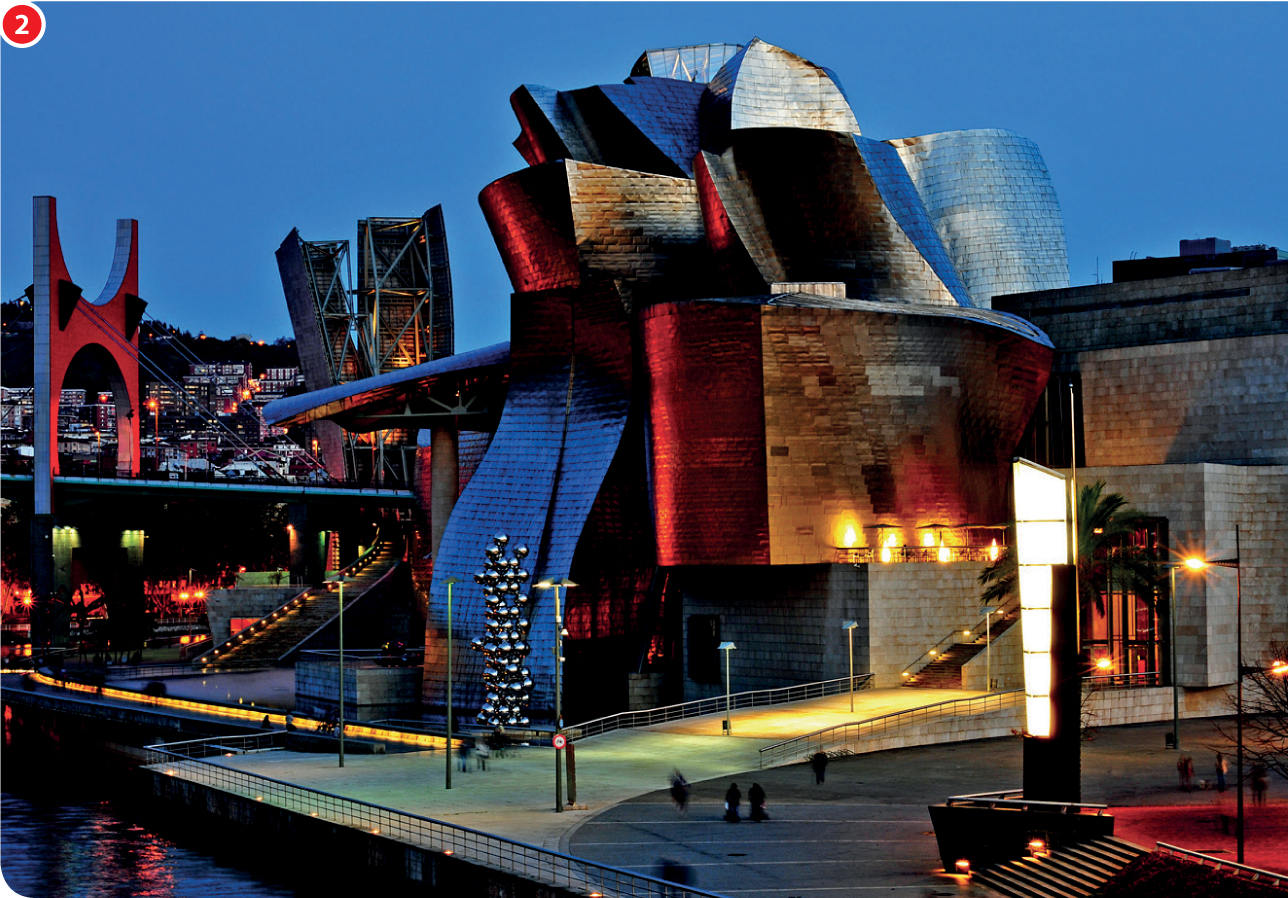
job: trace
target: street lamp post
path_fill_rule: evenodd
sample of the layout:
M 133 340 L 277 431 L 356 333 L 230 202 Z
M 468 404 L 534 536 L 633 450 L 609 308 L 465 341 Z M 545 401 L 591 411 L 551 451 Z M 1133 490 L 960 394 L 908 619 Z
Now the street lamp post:
M 450 790 L 452 786 L 452 679 L 452 591 L 454 584 L 461 582 L 458 578 L 451 576 L 444 581 L 447 587 L 447 644 L 446 677 L 446 765 L 445 788 Z
M 330 582 L 338 584 L 339 590 L 339 616 L 338 620 L 339 636 L 339 673 L 338 677 L 339 695 L 338 729 L 339 743 L 338 766 L 344 768 L 344 710 L 345 706 L 344 697 L 344 630 L 343 623 L 345 574 L 338 573 Z
M 562 696 L 561 665 L 563 661 L 562 640 L 565 631 L 563 627 L 559 588 L 570 588 L 578 585 L 565 576 L 556 580 L 549 578 L 536 584 L 537 588 L 554 590 L 555 612 L 555 644 L 554 648 L 555 672 L 555 737 L 560 737 L 562 728 Z M 563 812 L 562 785 L 562 750 L 556 743 L 555 752 L 555 790 L 556 794 L 555 811 Z
M 736 649 L 736 645 L 730 641 L 724 641 L 719 644 L 718 651 L 725 651 L 726 687 L 726 704 L 725 735 L 731 735 L 730 705 L 731 701 L 730 696 L 730 651 Z
M 1213 561 L 1195 558 L 1186 559 L 1184 563 L 1193 570 L 1201 570 L 1210 566 L 1233 568 L 1236 572 L 1236 713 L 1237 717 L 1236 742 L 1236 826 L 1237 862 L 1242 864 L 1244 860 L 1244 833 L 1243 730 L 1243 683 L 1244 669 L 1242 655 L 1242 616 L 1240 527 L 1236 524 L 1235 531 L 1236 545 L 1235 558 Z
M 842 627 L 847 631 L 849 647 L 849 694 L 850 712 L 854 713 L 854 680 L 853 651 L 853 631 L 858 625 L 857 621 L 851 620 L 843 621 Z
M 994 612 L 993 608 L 987 608 L 984 615 L 986 626 L 986 692 L 991 692 L 993 688 L 991 674 L 991 616 Z

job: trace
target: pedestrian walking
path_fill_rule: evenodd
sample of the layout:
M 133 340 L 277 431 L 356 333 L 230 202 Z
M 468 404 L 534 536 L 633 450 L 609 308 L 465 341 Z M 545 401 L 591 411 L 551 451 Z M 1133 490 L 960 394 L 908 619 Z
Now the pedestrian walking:
M 469 772 L 469 756 L 472 745 L 472 741 L 468 739 L 462 739 L 459 751 L 460 761 L 460 768 L 462 772 Z
M 480 736 L 476 739 L 475 752 L 477 757 L 478 769 L 482 772 L 486 772 L 486 764 L 491 754 L 491 750 L 487 740 Z
M 810 758 L 810 763 L 816 778 L 816 784 L 821 784 L 824 782 L 825 772 L 828 762 L 828 756 L 825 751 L 820 750 Z
M 741 793 L 736 783 L 732 783 L 725 797 L 725 816 L 724 818 L 726 822 L 739 822 L 740 818 L 739 813 L 739 809 L 741 798 Z
M 285 726 L 288 731 L 295 731 L 297 728 L 294 722 L 294 717 L 293 713 L 287 713 L 285 720 Z
M 677 769 L 673 769 L 671 777 L 671 783 L 670 794 L 677 809 L 677 813 L 684 814 L 686 811 L 690 789 L 689 785 L 681 773 Z
M 1192 790 L 1192 782 L 1194 771 L 1192 758 L 1187 755 L 1183 754 L 1178 758 L 1177 767 L 1181 791 L 1187 792 Z
M 1258 760 L 1251 768 L 1250 777 L 1251 788 L 1254 806 L 1265 807 L 1267 788 L 1267 772 L 1264 764 Z
M 1215 770 L 1217 781 L 1217 788 L 1220 793 L 1226 791 L 1226 775 L 1228 771 L 1228 761 L 1221 752 L 1216 752 Z
M 769 819 L 764 809 L 766 798 L 765 792 L 762 787 L 757 783 L 753 783 L 748 793 L 748 797 L 750 809 L 749 816 L 750 819 L 757 822 Z

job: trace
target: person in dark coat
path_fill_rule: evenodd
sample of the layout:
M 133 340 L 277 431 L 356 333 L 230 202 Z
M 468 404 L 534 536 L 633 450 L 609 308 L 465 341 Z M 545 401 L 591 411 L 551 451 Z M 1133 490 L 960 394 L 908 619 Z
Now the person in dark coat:
M 676 806 L 677 811 L 682 814 L 686 811 L 687 804 L 690 788 L 687 782 L 680 772 L 677 769 L 672 772 L 670 794 Z
M 741 793 L 736 784 L 732 783 L 725 797 L 725 806 L 726 812 L 724 818 L 726 822 L 737 822 L 740 820 L 739 811 L 739 807 L 741 799 Z
M 820 784 L 824 782 L 825 771 L 828 764 L 828 756 L 824 751 L 820 750 L 810 758 L 810 762 L 816 777 L 816 784 Z
M 750 810 L 749 816 L 751 820 L 758 821 L 767 820 L 768 817 L 764 809 L 766 797 L 763 789 L 757 782 L 753 784 L 749 791 L 748 795 Z

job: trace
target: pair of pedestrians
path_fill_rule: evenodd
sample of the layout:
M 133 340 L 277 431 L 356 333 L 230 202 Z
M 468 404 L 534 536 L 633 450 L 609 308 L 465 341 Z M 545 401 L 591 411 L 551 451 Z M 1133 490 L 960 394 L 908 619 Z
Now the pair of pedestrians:
M 765 809 L 766 796 L 762 787 L 754 782 L 748 794 L 750 809 L 749 819 L 757 822 L 769 819 Z M 739 822 L 741 818 L 739 812 L 742 795 L 736 783 L 732 783 L 725 797 L 725 822 Z

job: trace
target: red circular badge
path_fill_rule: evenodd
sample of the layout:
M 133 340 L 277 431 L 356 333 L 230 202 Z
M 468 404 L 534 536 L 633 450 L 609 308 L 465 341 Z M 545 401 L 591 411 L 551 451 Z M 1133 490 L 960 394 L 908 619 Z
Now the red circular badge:
M 567 743 L 566 737 L 562 734 L 558 734 L 553 737 L 552 743 L 554 748 L 559 749 L 564 749 Z
M 22 48 L 33 46 L 43 37 L 45 30 L 45 19 L 42 11 L 32 3 L 20 2 L 7 7 L 3 15 L 2 24 L 2 35 L 5 41 L 12 46 Z

